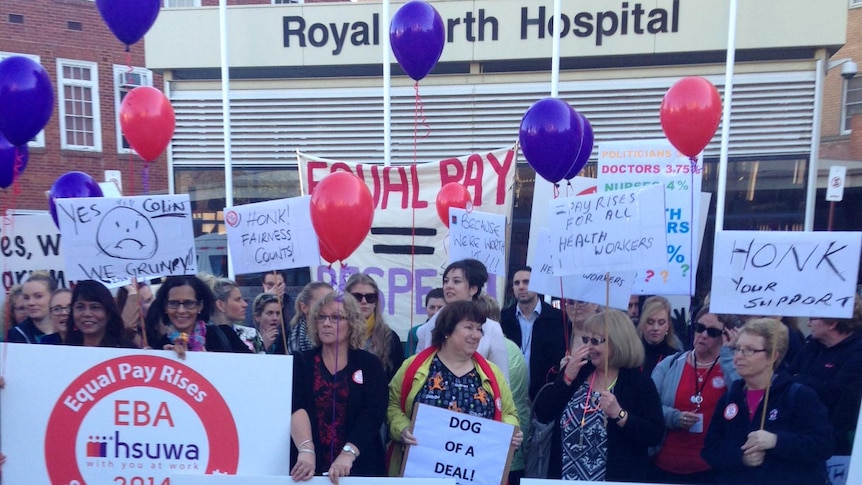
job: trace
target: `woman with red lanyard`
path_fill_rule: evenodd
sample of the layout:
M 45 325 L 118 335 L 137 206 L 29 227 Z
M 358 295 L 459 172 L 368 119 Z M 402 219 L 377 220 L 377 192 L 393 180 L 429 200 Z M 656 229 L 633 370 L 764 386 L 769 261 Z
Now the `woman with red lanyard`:
M 713 483 L 712 473 L 709 466 L 700 456 L 705 436 L 717 402 L 726 391 L 728 384 L 739 377 L 732 365 L 731 348 L 722 346 L 726 339 L 730 346 L 730 335 L 726 328 L 731 322 L 730 316 L 711 314 L 708 307 L 704 307 L 697 314 L 692 327 L 694 336 L 693 349 L 662 360 L 653 371 L 652 378 L 660 395 L 667 434 L 661 449 L 654 457 L 654 478 L 656 482 L 682 484 L 700 484 Z M 720 359 L 723 349 L 726 358 Z

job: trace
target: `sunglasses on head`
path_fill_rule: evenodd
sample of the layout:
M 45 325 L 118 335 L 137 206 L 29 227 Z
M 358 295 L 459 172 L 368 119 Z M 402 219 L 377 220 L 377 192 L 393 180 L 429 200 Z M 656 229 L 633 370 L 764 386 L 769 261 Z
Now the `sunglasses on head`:
M 364 293 L 352 292 L 351 294 L 357 301 L 361 303 L 363 299 L 369 304 L 373 304 L 377 302 L 378 298 L 378 293 Z
M 693 324 L 693 329 L 695 333 L 702 333 L 706 330 L 707 335 L 712 338 L 716 338 L 720 337 L 723 333 L 721 329 L 709 327 L 701 323 L 697 322 Z

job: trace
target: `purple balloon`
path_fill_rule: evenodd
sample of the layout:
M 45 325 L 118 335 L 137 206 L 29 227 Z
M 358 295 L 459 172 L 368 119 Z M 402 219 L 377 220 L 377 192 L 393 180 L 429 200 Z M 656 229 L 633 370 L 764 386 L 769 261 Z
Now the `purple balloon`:
M 572 167 L 577 158 L 583 136 L 583 120 L 568 103 L 557 98 L 544 98 L 531 106 L 525 114 L 520 125 L 519 136 L 520 147 L 527 161 L 541 177 L 555 184 L 562 180 Z
M 583 130 L 583 134 L 579 150 L 575 162 L 564 177 L 564 179 L 569 180 L 577 176 L 590 159 L 594 144 L 594 133 L 591 125 L 588 119 L 583 115 L 576 111 L 577 116 L 579 116 L 582 122 Z
M 159 13 L 161 0 L 96 0 L 96 5 L 101 16 L 114 35 L 122 42 L 127 45 L 134 44 L 144 36 L 154 23 Z
M 0 131 L 11 144 L 17 146 L 24 145 L 32 139 L 44 128 L 51 116 L 54 104 L 54 91 L 47 73 L 41 65 L 26 57 L 20 56 L 12 56 L 0 62 Z
M 13 145 L 0 134 L 0 188 L 8 188 L 23 172 L 27 165 L 29 153 L 26 145 L 16 147 Z M 16 170 L 16 158 L 17 156 L 19 165 Z
M 393 53 L 399 64 L 412 79 L 418 81 L 425 77 L 436 65 L 442 53 L 445 40 L 443 20 L 434 7 L 421 0 L 414 0 L 402 5 L 393 17 L 390 26 L 390 42 Z
M 55 203 L 56 199 L 67 198 L 103 197 L 103 193 L 99 185 L 92 177 L 85 173 L 76 171 L 72 171 L 64 174 L 57 178 L 49 191 L 49 207 L 51 216 L 59 229 L 59 225 Z

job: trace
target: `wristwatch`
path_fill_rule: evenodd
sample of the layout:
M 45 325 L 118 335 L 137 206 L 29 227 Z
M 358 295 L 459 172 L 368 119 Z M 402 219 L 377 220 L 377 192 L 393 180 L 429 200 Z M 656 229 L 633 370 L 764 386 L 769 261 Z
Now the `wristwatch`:
M 612 422 L 616 423 L 626 418 L 628 414 L 626 410 L 622 409 L 621 409 L 617 417 L 613 418 L 609 418 Z
M 351 453 L 354 457 L 355 458 L 357 457 L 357 453 L 355 448 L 349 444 L 347 444 L 343 446 L 342 451 L 347 453 Z

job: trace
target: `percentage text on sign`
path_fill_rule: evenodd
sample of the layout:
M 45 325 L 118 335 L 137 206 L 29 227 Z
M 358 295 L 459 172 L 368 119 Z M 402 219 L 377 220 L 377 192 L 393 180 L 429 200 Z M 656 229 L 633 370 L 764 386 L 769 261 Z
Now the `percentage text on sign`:
M 681 249 L 681 245 L 668 245 L 667 250 L 668 256 L 668 262 L 672 262 L 683 263 L 685 260 L 685 256 L 682 254 L 680 254 Z

